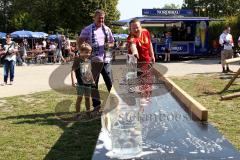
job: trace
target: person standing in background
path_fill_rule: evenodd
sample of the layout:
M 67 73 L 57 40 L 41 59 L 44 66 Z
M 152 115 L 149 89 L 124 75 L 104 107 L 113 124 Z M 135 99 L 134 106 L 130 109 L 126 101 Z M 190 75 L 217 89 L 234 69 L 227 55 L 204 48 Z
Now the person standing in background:
M 4 51 L 6 55 L 6 59 L 5 57 L 3 68 L 4 68 L 4 81 L 3 85 L 6 85 L 8 80 L 9 72 L 10 74 L 10 85 L 13 85 L 14 78 L 15 74 L 14 71 L 15 73 L 16 56 L 17 49 L 16 46 L 15 42 L 11 40 L 11 38 L 10 34 L 7 34 L 6 37 L 6 45 L 4 45 Z
M 42 42 L 42 50 L 45 52 L 47 45 L 47 41 L 46 43 L 45 37 Z
M 179 38 L 178 33 L 179 33 L 178 29 L 176 25 L 173 25 L 173 28 L 171 29 L 172 37 L 173 42 L 174 41 L 178 41 Z
M 64 50 L 63 54 L 64 52 L 63 56 L 66 60 L 66 62 L 69 62 L 70 60 L 70 53 L 71 49 L 69 37 L 67 35 L 64 42 Z
M 171 49 L 172 41 L 171 32 L 166 32 L 165 37 L 165 58 L 164 62 L 168 62 L 167 61 L 169 62 L 170 61 L 170 57 Z
M 221 55 L 221 59 L 222 71 L 223 73 L 232 72 L 229 68 L 229 65 L 227 64 L 225 64 L 225 60 L 228 59 L 232 58 L 233 56 L 233 48 L 234 44 L 232 35 L 230 33 L 230 27 L 228 26 L 226 27 L 225 27 L 223 32 L 220 36 L 219 39 L 219 43 L 222 47 Z

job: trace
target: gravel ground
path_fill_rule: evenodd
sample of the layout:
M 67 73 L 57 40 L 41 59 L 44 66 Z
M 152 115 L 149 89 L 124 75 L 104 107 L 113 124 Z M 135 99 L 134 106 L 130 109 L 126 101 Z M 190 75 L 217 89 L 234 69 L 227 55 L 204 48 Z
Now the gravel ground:
M 49 84 L 49 80 L 54 71 L 60 67 L 62 67 L 65 72 L 69 73 L 64 80 L 59 80 L 60 75 L 58 76 L 61 72 L 55 75 L 56 83 L 61 82 L 57 85 L 60 87 L 71 84 L 70 75 L 71 65 L 60 65 L 54 64 L 56 65 L 37 65 L 21 66 L 17 66 L 15 70 L 15 77 L 14 84 L 12 85 L 0 86 L 0 97 L 7 97 L 11 96 L 28 94 L 43 91 L 50 90 L 51 88 Z M 218 62 L 220 60 L 212 59 L 194 59 L 196 60 L 178 61 L 174 61 L 169 63 L 157 62 L 167 68 L 166 76 L 170 77 L 171 76 L 181 76 L 193 74 L 204 73 L 208 73 L 221 72 L 221 66 Z M 117 58 L 122 60 L 121 61 L 117 60 L 113 66 L 114 79 L 118 79 L 117 77 L 123 74 L 119 71 L 124 68 L 124 55 Z M 230 67 L 233 71 L 237 71 L 239 67 L 239 63 L 235 63 L 234 65 L 230 65 Z M 4 69 L 0 68 L 0 82 L 4 81 L 3 80 L 3 70 Z M 100 83 L 103 83 L 103 79 L 100 77 Z

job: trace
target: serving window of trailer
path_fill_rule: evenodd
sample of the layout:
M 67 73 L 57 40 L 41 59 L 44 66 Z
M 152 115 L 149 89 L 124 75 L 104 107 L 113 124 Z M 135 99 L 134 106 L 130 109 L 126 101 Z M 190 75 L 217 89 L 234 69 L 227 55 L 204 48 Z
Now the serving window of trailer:
M 142 24 L 143 27 L 148 29 L 150 31 L 152 38 L 155 38 L 159 41 L 163 40 L 164 37 L 165 39 L 165 34 L 166 32 L 170 32 L 172 37 L 172 40 L 175 41 L 194 41 L 195 27 L 195 25 L 191 23 L 177 22 L 172 22 L 174 23 L 169 22 L 168 23 L 152 24 Z
M 210 19 L 209 17 L 195 17 L 192 10 L 185 9 L 181 10 L 177 9 L 142 9 L 142 13 L 143 17 L 133 17 L 140 20 L 142 26 L 148 29 L 151 33 L 152 41 L 154 49 L 156 55 L 164 54 L 165 46 L 164 42 L 165 38 L 165 33 L 170 31 L 172 38 L 171 54 L 186 55 L 203 55 L 207 54 L 209 50 L 208 41 L 208 27 Z M 121 24 L 123 25 L 129 23 L 132 18 L 131 19 L 121 20 L 116 22 L 116 24 Z
M 164 42 L 165 40 L 165 33 L 169 31 L 172 37 L 172 43 L 171 52 L 172 54 L 185 55 L 204 55 L 208 53 L 208 34 L 207 30 L 208 26 L 208 21 L 202 18 L 203 19 L 198 19 L 190 20 L 188 19 L 184 21 L 184 19 L 178 21 L 176 20 L 172 20 L 169 18 L 164 21 L 161 19 L 155 19 L 155 23 L 148 21 L 142 21 L 142 26 L 150 31 L 152 38 L 153 45 L 155 52 L 156 56 L 163 54 L 164 54 L 165 46 Z

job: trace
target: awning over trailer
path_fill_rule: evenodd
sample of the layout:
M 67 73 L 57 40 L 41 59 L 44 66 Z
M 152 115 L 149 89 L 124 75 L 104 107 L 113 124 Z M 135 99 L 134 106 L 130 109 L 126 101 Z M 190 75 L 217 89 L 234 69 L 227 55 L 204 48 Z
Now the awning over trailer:
M 224 21 L 221 19 L 215 19 L 207 17 L 191 17 L 175 16 L 150 16 L 148 17 L 136 17 L 128 19 L 122 20 L 117 21 L 113 22 L 113 25 L 117 25 L 122 26 L 127 25 L 131 20 L 135 18 L 139 19 L 142 24 L 147 24 L 164 23 L 169 23 L 183 21 L 181 22 L 185 22 L 196 21 L 194 22 L 203 21 Z

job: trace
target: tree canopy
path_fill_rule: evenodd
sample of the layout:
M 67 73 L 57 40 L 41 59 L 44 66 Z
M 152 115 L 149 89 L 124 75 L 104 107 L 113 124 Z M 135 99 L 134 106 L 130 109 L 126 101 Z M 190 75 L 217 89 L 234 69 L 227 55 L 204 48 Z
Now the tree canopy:
M 181 6 L 173 4 L 173 3 L 169 4 L 165 4 L 163 8 L 161 9 L 180 9 L 181 7 Z
M 240 1 L 236 0 L 221 0 L 223 1 L 215 0 L 185 0 L 185 3 L 183 4 L 183 8 L 187 8 L 192 9 L 195 13 L 195 15 L 202 16 L 208 16 L 218 18 L 216 17 L 233 16 L 238 15 L 240 12 Z
M 93 22 L 93 14 L 96 9 L 103 9 L 107 13 L 105 21 L 107 25 L 114 21 L 119 19 L 120 14 L 116 7 L 119 0 L 83 0 L 79 1 L 73 0 L 19 0 L 0 0 L 0 30 L 2 31 L 9 32 L 22 29 L 31 30 L 35 31 L 35 30 L 48 32 L 50 31 L 54 32 L 58 31 L 71 32 L 77 32 L 87 25 Z

